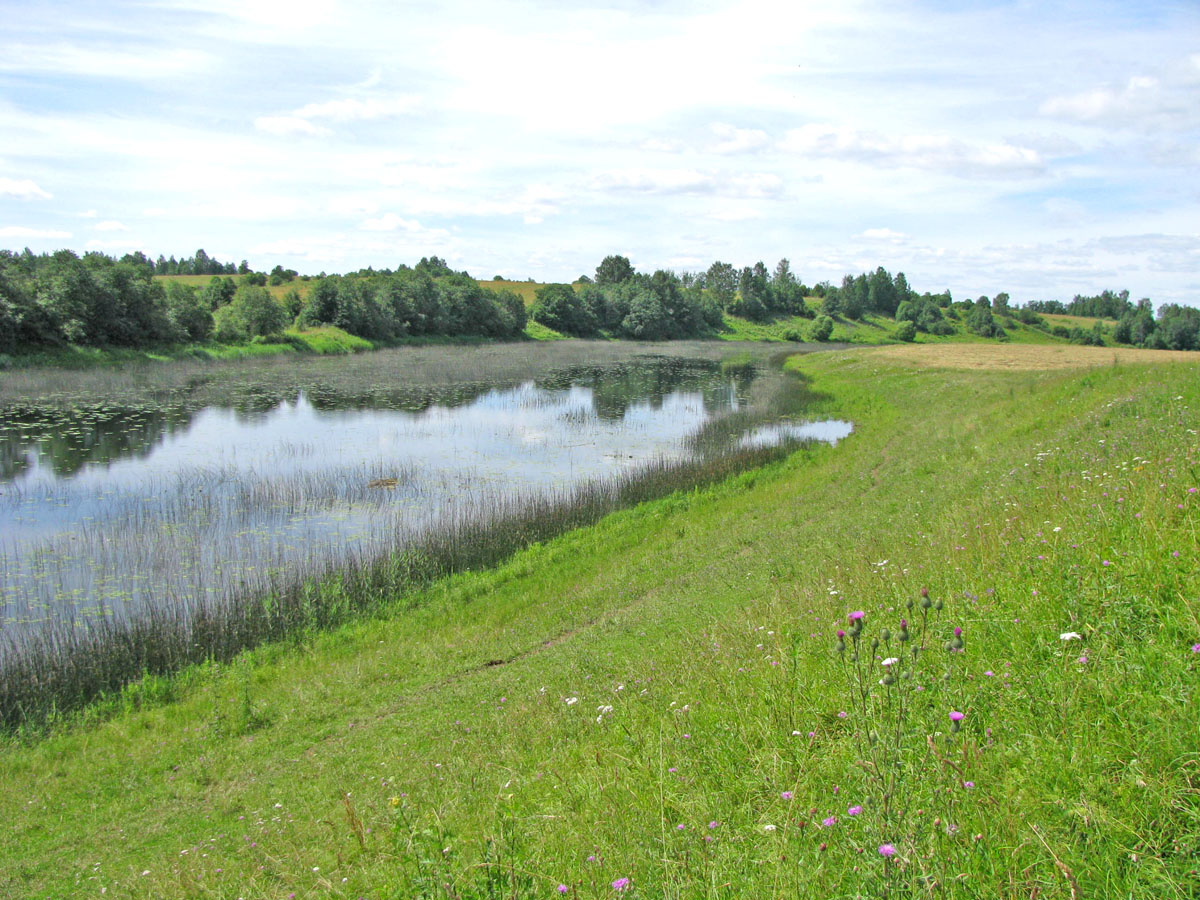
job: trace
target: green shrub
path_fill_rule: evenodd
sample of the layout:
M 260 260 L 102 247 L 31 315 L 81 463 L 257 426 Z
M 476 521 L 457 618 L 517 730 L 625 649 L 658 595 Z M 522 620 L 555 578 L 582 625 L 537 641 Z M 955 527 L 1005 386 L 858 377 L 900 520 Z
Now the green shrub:
M 895 337 L 900 341 L 911 342 L 915 340 L 916 334 L 916 328 L 913 322 L 909 321 L 905 321 L 900 324 L 895 333 Z
M 813 323 L 810 332 L 811 341 L 822 342 L 828 341 L 832 333 L 834 325 L 832 318 L 827 315 L 821 315 L 816 318 Z

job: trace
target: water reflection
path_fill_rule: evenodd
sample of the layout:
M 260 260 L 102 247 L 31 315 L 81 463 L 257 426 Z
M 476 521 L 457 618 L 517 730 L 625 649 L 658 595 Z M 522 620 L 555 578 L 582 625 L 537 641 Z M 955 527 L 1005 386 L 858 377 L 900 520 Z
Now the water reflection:
M 262 588 L 297 571 L 316 571 L 351 552 L 362 558 L 393 548 L 452 516 L 479 515 L 637 469 L 652 461 L 686 459 L 701 451 L 694 438 L 717 420 L 740 423 L 748 415 L 760 372 L 752 365 L 723 366 L 711 360 L 653 358 L 607 365 L 571 367 L 500 389 L 480 382 L 436 386 L 411 384 L 313 385 L 299 392 L 250 382 L 230 387 L 225 403 L 99 404 L 63 408 L 11 407 L 0 421 L 0 623 L 12 629 L 24 623 L 220 597 L 232 590 Z M 750 430 L 741 437 L 743 446 L 765 447 L 787 440 L 835 440 L 846 433 L 841 422 L 824 429 L 779 423 Z

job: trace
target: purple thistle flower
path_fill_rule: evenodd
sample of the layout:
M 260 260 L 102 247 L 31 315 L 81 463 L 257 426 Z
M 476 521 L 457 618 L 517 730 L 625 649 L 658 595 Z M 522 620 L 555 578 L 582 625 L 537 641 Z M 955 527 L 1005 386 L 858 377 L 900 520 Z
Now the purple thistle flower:
M 957 711 L 951 711 L 949 714 L 950 719 L 955 722 L 960 721 L 965 718 L 965 714 L 961 712 Z
M 848 808 L 847 814 L 851 816 L 857 816 L 863 811 L 863 807 L 860 805 L 853 805 Z
M 793 799 L 793 791 L 782 791 L 780 797 L 785 800 L 789 800 Z
M 840 639 L 844 639 L 846 633 L 843 629 L 838 629 L 836 635 Z
M 622 877 L 613 881 L 611 885 L 614 891 L 619 892 L 624 892 L 630 887 L 630 879 L 626 877 Z
M 718 827 L 719 823 L 715 820 L 708 823 L 708 829 L 714 829 Z
M 857 621 L 862 619 L 865 615 L 864 611 L 859 610 L 849 613 L 848 618 L 851 622 Z
M 557 892 L 561 894 L 566 894 L 570 890 L 566 884 L 559 884 L 557 887 Z
M 953 633 L 955 637 L 961 637 L 962 633 L 962 627 L 957 626 L 953 629 Z
M 836 816 L 829 816 L 822 821 L 822 825 L 825 827 L 831 827 L 837 824 L 837 820 Z
M 896 855 L 897 851 L 896 847 L 890 843 L 886 843 L 881 845 L 878 849 L 880 855 L 886 858 L 890 858 Z
M 1192 653 L 1200 653 L 1200 643 L 1195 643 L 1197 644 L 1192 645 L 1191 650 Z

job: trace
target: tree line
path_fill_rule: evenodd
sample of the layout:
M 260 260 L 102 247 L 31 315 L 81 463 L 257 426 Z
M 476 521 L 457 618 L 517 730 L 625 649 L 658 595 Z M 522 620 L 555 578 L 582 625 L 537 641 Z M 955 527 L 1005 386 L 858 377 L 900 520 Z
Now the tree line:
M 164 263 L 137 252 L 117 259 L 95 251 L 79 256 L 69 250 L 37 255 L 25 252 L 0 251 L 0 350 L 67 345 L 132 347 L 208 340 L 235 342 L 278 336 L 289 326 L 335 325 L 352 334 L 379 342 L 430 336 L 520 337 L 526 328 L 526 306 L 514 291 L 485 289 L 466 272 L 456 272 L 435 255 L 393 270 L 368 268 L 346 274 L 311 278 L 305 295 L 293 286 L 275 298 L 266 285 L 286 285 L 301 276 L 278 265 L 268 274 L 218 261 L 201 250 L 185 261 L 167 260 L 165 266 L 211 276 L 204 286 L 154 278 Z M 1004 340 L 1017 321 L 1078 343 L 1104 344 L 1108 336 L 1120 343 L 1169 349 L 1200 349 L 1200 310 L 1168 303 L 1155 312 L 1148 298 L 1132 304 L 1126 291 L 1013 306 L 1007 293 L 956 302 L 949 291 L 916 293 L 902 272 L 893 275 L 883 268 L 844 277 L 838 287 L 826 281 L 807 287 L 784 258 L 771 270 L 762 261 L 742 268 L 718 260 L 702 271 L 638 273 L 625 256 L 611 255 L 574 284 L 547 284 L 538 290 L 528 317 L 567 335 L 659 340 L 713 336 L 725 327 L 726 314 L 764 323 L 783 316 L 813 319 L 809 326 L 789 328 L 782 336 L 791 340 L 829 340 L 836 320 L 860 320 L 869 315 L 892 317 L 900 323 L 896 337 L 913 341 L 917 334 L 950 335 L 962 327 L 980 336 Z M 1116 320 L 1110 328 L 1097 322 L 1091 329 L 1049 326 L 1040 314 L 1057 312 Z
M 279 336 L 287 326 L 332 324 L 371 340 L 387 341 L 409 336 L 455 335 L 512 338 L 522 335 L 526 324 L 525 304 L 515 292 L 486 290 L 465 273 L 455 273 L 435 256 L 410 267 L 319 278 L 304 297 L 293 287 L 277 300 L 263 285 L 275 278 L 248 272 L 236 282 L 232 276 L 216 274 L 203 286 L 155 280 L 153 265 L 130 254 L 119 260 L 98 252 L 79 256 L 69 250 L 37 255 L 0 250 L 0 351 L 69 345 L 133 347 L 208 340 L 242 341 Z
M 1094 296 L 1077 295 L 1067 303 L 1055 300 L 1030 302 L 1027 307 L 1038 313 L 1070 315 L 1116 320 L 1110 331 L 1114 340 L 1120 343 L 1153 349 L 1186 350 L 1200 350 L 1200 310 L 1178 304 L 1162 304 L 1156 314 L 1150 298 L 1143 298 L 1135 303 L 1131 301 L 1129 291 L 1105 290 Z

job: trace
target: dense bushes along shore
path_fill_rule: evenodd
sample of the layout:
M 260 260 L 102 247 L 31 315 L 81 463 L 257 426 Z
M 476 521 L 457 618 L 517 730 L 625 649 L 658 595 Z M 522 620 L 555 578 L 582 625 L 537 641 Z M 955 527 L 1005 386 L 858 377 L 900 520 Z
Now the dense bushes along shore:
M 740 270 L 719 260 L 701 272 L 636 272 L 627 257 L 610 256 L 575 284 L 551 284 L 541 287 L 531 308 L 511 289 L 490 290 L 435 256 L 408 266 L 307 279 L 302 292 L 295 272 L 277 267 L 268 275 L 221 263 L 199 250 L 187 267 L 193 273 L 212 275 L 207 285 L 154 277 L 164 268 L 139 252 L 116 259 L 93 251 L 80 256 L 69 250 L 39 255 L 0 250 L 0 352 L 67 346 L 139 348 L 215 339 L 232 343 L 277 335 L 290 326 L 334 325 L 355 336 L 382 343 L 406 337 L 464 336 L 505 339 L 523 336 L 529 318 L 566 335 L 661 340 L 712 336 L 724 328 L 726 315 L 761 323 L 780 316 L 819 317 L 806 336 L 819 341 L 836 320 L 859 320 L 869 313 L 907 322 L 895 336 L 910 341 L 919 333 L 943 335 L 959 332 L 956 322 L 980 337 L 1005 339 L 1005 322 L 1013 320 L 1052 331 L 1038 313 L 1068 308 L 1053 301 L 1010 307 L 1007 293 L 955 302 L 948 291 L 917 294 L 901 271 L 894 276 L 881 267 L 869 274 L 847 275 L 838 287 L 825 282 L 807 288 L 781 259 L 772 272 L 761 262 Z M 1107 338 L 1120 343 L 1180 350 L 1200 348 L 1200 310 L 1170 304 L 1159 309 L 1156 321 L 1149 299 L 1132 306 L 1124 294 L 1106 292 L 1098 298 L 1076 298 L 1069 310 L 1101 313 L 1118 319 L 1109 329 L 1098 323 L 1089 331 L 1056 326 L 1051 333 L 1077 343 L 1105 344 Z

